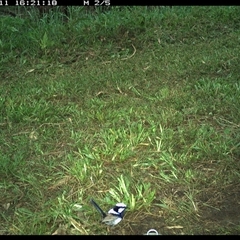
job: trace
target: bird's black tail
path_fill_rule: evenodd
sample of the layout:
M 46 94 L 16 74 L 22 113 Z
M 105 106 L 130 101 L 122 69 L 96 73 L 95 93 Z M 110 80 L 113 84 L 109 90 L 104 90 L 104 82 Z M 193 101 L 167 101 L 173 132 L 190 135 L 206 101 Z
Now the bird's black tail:
M 102 216 L 104 219 L 107 215 L 98 205 L 92 198 L 90 201 L 101 215 L 102 215 Z

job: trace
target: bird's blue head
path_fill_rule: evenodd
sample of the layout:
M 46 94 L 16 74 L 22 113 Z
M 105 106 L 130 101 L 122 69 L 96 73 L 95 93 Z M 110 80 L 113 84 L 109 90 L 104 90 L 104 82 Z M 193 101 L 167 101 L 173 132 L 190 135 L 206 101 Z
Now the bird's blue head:
M 127 207 L 124 203 L 117 203 L 113 208 L 108 211 L 108 213 L 118 216 L 122 218 L 123 218 L 124 213 Z

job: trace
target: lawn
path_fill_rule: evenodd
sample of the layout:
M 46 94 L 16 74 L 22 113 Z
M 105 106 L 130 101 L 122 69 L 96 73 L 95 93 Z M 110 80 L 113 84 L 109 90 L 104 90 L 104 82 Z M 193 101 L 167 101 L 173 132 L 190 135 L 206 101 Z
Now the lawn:
M 143 7 L 114 7 L 89 11 L 84 7 L 68 7 L 69 12 L 68 21 L 64 23 L 61 8 L 40 17 L 34 8 L 17 8 L 16 18 L 0 11 L 0 47 L 1 51 L 0 80 L 0 235 L 57 234 L 97 235 L 102 234 L 142 235 L 152 228 L 164 235 L 177 234 L 240 234 L 240 228 L 240 130 L 240 75 L 239 70 L 240 6 L 203 7 L 197 6 Z M 119 202 L 125 203 L 128 207 L 123 220 L 116 227 L 108 227 L 101 223 L 101 216 L 90 203 L 91 197 L 106 211 Z

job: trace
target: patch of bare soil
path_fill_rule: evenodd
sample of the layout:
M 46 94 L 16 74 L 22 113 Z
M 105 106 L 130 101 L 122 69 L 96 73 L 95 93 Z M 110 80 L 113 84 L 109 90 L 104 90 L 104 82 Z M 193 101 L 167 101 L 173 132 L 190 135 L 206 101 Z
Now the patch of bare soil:
M 199 234 L 221 234 L 225 232 L 226 234 L 240 234 L 240 184 L 232 184 L 228 186 L 218 190 L 209 191 L 205 192 L 204 196 L 202 196 L 202 200 L 205 204 L 201 210 L 203 232 L 199 232 Z M 226 231 L 219 232 L 220 229 L 226 229 Z

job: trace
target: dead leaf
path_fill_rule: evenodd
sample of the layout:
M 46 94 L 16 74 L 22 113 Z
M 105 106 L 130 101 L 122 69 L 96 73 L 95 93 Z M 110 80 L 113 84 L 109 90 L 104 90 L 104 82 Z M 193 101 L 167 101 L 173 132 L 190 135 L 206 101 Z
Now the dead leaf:
M 182 229 L 183 227 L 184 226 L 180 226 L 176 225 L 178 226 L 169 226 L 165 227 L 168 229 Z
M 81 233 L 82 234 L 88 235 L 88 233 L 84 227 L 79 223 L 72 218 L 69 218 L 69 219 L 71 223 L 77 231 Z
M 53 190 L 63 185 L 65 185 L 70 181 L 71 177 L 70 176 L 66 176 L 62 179 L 61 179 L 58 181 L 53 185 L 48 188 L 49 190 Z
M 105 94 L 103 91 L 101 91 L 97 93 L 96 96 L 97 97 L 99 97 Z
M 54 235 L 67 235 L 67 227 L 65 225 L 61 224 L 60 224 L 57 230 L 53 233 L 51 234 Z
M 34 131 L 32 131 L 29 136 L 30 139 L 33 140 L 37 140 L 38 136 L 37 138 L 37 133 Z
M 78 204 L 74 204 L 73 206 L 73 210 L 77 211 L 82 210 L 82 205 Z
M 34 69 L 31 69 L 25 73 L 30 73 L 36 70 Z
M 2 205 L 5 210 L 8 210 L 11 204 L 10 203 L 6 203 Z

